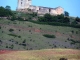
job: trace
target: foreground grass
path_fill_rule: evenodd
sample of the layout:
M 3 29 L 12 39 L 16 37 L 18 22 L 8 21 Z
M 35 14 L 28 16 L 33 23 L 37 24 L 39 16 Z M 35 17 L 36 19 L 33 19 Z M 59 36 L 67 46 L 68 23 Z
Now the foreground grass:
M 23 51 L 13 51 L 9 53 L 0 54 L 0 60 L 59 60 L 61 58 L 67 58 L 69 60 L 80 60 L 80 50 L 77 50 L 73 49 L 75 50 L 71 49 L 45 49 L 43 50 L 37 50 Z

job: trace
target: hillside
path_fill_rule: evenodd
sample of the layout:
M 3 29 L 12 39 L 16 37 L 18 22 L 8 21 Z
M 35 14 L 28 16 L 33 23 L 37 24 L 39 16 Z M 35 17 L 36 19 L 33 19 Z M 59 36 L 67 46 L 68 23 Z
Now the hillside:
M 32 50 L 47 49 L 60 48 L 75 49 L 80 49 L 80 28 L 65 27 L 59 26 L 57 26 L 43 25 L 32 23 L 33 22 L 23 21 L 14 21 L 6 20 L 2 19 L 1 21 L 0 19 L 0 49 L 4 49 L 15 50 Z M 53 35 L 56 37 L 54 38 L 50 38 L 43 36 L 45 34 Z
M 5 6 L 7 7 L 0 7 L 0 60 L 80 60 L 80 18 L 78 17 L 70 17 L 68 12 L 66 11 L 65 10 L 64 14 L 59 15 L 55 16 L 55 15 L 46 14 L 43 16 L 41 16 L 37 13 L 33 12 L 32 13 L 30 9 L 29 12 L 25 12 L 13 11 L 11 10 L 10 6 Z

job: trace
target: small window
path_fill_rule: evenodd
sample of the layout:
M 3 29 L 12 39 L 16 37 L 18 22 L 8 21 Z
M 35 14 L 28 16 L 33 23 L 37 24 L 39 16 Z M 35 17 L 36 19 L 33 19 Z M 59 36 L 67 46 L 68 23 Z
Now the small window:
M 51 10 L 52 9 L 49 9 L 49 13 Z
M 32 0 L 27 0 L 30 1 Z
M 22 2 L 21 3 L 22 5 Z
M 41 9 L 40 7 L 39 10 Z

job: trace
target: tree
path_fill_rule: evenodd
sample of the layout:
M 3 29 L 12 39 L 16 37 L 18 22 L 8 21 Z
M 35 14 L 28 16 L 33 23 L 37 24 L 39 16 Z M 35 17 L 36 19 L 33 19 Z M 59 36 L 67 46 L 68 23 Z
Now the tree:
M 55 16 L 59 19 L 64 19 L 64 15 L 62 14 L 60 15 Z
M 44 17 L 38 17 L 38 21 L 41 22 L 45 22 L 45 21 Z
M 45 14 L 44 16 L 45 22 L 52 22 L 52 16 L 49 14 Z
M 18 19 L 18 17 L 17 19 L 15 15 L 11 17 L 11 21 L 14 21 Z
M 42 22 L 52 22 L 53 21 L 53 17 L 49 14 L 45 14 L 43 17 L 39 17 L 39 21 Z
M 57 16 L 52 16 L 52 22 L 57 22 L 58 20 Z
M 69 16 L 69 14 L 66 10 L 64 13 L 64 16 Z
M 11 10 L 11 7 L 10 6 L 6 6 L 5 9 L 10 10 Z
M 4 17 L 6 15 L 5 10 L 5 8 L 1 6 L 0 9 L 0 17 Z
M 64 23 L 70 23 L 70 19 L 68 17 L 64 17 L 63 22 Z
M 80 22 L 80 18 L 78 17 L 77 17 L 74 19 L 78 22 Z
M 0 17 L 8 17 L 13 15 L 12 11 L 10 10 L 10 6 L 6 6 L 5 8 L 1 6 L 0 9 Z
M 32 14 L 33 17 L 37 16 L 37 14 L 38 13 L 34 12 Z
M 61 15 L 57 15 L 56 18 L 57 18 L 56 21 L 59 22 L 63 23 L 64 17 L 64 15 L 62 13 Z
M 7 16 L 8 17 L 13 15 L 12 10 L 11 12 L 11 7 L 10 6 L 6 6 L 5 8 Z

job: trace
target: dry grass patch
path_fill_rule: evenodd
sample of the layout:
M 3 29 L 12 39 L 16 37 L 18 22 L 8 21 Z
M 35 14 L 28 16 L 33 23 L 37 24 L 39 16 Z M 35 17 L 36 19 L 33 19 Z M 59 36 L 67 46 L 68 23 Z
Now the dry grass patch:
M 18 60 L 16 59 L 21 60 L 50 60 L 48 59 L 55 60 L 59 60 L 61 58 L 66 58 L 70 60 L 74 60 L 72 59 L 76 60 L 80 59 L 80 50 L 66 49 L 46 49 L 48 50 L 45 49 L 43 50 L 38 50 L 24 51 L 17 51 L 6 54 L 0 54 L 0 59 L 5 60 L 11 60 L 9 59 L 14 60 Z M 5 57 L 5 58 L 4 59 L 4 57 Z

